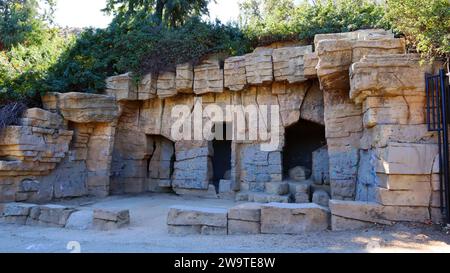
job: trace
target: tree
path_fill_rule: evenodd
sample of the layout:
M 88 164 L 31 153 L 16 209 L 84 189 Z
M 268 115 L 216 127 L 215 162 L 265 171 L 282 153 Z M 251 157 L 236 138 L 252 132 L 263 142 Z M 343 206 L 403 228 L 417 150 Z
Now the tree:
M 118 16 L 126 17 L 140 13 L 145 15 L 150 14 L 154 24 L 174 27 L 183 25 L 189 17 L 196 16 L 200 16 L 208 13 L 208 5 L 211 0 L 108 0 L 107 5 L 104 11 L 108 13 L 113 13 Z
M 51 21 L 55 5 L 55 0 L 46 0 L 42 1 L 34 0 L 0 0 L 0 49 L 9 49 L 13 46 L 20 44 L 32 45 L 42 43 L 46 26 L 45 25 L 47 21 Z
M 425 58 L 433 58 L 439 56 L 450 57 L 450 1 L 446 0 L 387 0 L 387 19 L 392 22 L 395 30 L 405 35 L 409 45 L 415 47 Z

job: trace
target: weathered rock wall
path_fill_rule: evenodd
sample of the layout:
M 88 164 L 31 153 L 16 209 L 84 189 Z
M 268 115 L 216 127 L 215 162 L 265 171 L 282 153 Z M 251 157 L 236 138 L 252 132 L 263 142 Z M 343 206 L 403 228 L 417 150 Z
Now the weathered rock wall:
M 114 122 L 118 115 L 118 110 L 114 98 L 105 96 L 74 93 L 66 94 L 49 94 L 43 97 L 43 101 L 45 110 L 35 108 L 26 110 L 18 126 L 9 126 L 0 132 L 0 202 L 35 202 L 40 203 L 49 201 L 55 198 L 77 197 L 89 195 L 105 196 L 109 194 L 109 173 L 115 129 Z
M 179 194 L 216 196 L 216 189 L 212 186 L 214 149 L 210 140 L 173 140 L 172 132 L 174 107 L 187 106 L 187 119 L 195 117 L 198 111 L 215 104 L 225 112 L 227 106 L 236 106 L 237 114 L 244 117 L 246 129 L 233 133 L 249 135 L 257 119 L 245 112 L 248 107 L 255 107 L 258 113 L 264 113 L 264 106 L 278 106 L 280 115 L 279 146 L 271 151 L 263 151 L 260 144 L 268 144 L 266 139 L 233 140 L 231 144 L 231 169 L 220 183 L 220 193 L 231 196 L 240 191 L 239 200 L 266 202 L 285 202 L 294 201 L 300 203 L 314 201 L 331 207 L 333 228 L 360 227 L 372 223 L 388 224 L 393 221 L 426 221 L 439 218 L 439 191 L 436 135 L 428 132 L 425 122 L 425 91 L 423 73 L 433 71 L 432 65 L 420 65 L 417 56 L 405 54 L 405 42 L 382 30 L 366 30 L 348 33 L 316 35 L 314 47 L 282 44 L 257 49 L 248 55 L 228 58 L 219 54 L 209 56 L 197 65 L 184 64 L 176 66 L 176 71 L 147 74 L 137 84 L 130 73 L 107 78 L 105 95 L 70 93 L 49 93 L 43 97 L 44 109 L 28 109 L 17 126 L 8 127 L 0 133 L 0 202 L 23 201 L 42 202 L 57 198 L 75 197 L 88 195 L 103 196 L 113 194 L 174 191 Z M 305 120 L 324 126 L 327 144 L 312 155 L 314 159 L 311 179 L 307 181 L 310 171 L 301 166 L 292 171 L 292 176 L 302 181 L 287 181 L 283 165 L 286 131 L 301 120 Z M 214 123 L 231 123 L 232 118 L 215 116 Z M 260 125 L 271 128 L 268 117 Z

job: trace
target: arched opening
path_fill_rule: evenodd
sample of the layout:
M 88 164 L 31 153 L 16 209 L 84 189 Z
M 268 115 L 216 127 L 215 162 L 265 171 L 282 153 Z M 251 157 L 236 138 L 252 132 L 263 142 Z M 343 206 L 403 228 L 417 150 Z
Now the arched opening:
M 294 168 L 299 167 L 304 167 L 310 175 L 313 167 L 313 152 L 326 145 L 325 128 L 324 126 L 316 123 L 304 120 L 299 120 L 299 121 L 286 129 L 285 134 L 285 145 L 283 151 L 283 170 L 285 178 L 289 178 L 289 171 Z

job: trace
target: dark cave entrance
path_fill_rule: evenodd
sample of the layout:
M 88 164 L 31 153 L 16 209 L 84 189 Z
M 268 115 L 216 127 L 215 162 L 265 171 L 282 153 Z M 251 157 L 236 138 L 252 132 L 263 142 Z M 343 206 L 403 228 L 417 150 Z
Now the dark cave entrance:
M 215 138 L 212 142 L 212 145 L 214 153 L 212 158 L 213 170 L 213 183 L 217 190 L 219 185 L 220 180 L 224 179 L 228 180 L 231 178 L 229 177 L 231 170 L 232 138 L 230 134 L 232 125 L 229 123 L 217 123 L 214 128 L 215 134 Z
M 286 129 L 285 134 L 285 145 L 283 151 L 283 170 L 285 179 L 289 176 L 289 170 L 295 167 L 300 166 L 304 167 L 312 171 L 313 157 L 312 155 L 314 151 L 326 145 L 325 126 L 312 122 L 304 120 L 301 120 Z

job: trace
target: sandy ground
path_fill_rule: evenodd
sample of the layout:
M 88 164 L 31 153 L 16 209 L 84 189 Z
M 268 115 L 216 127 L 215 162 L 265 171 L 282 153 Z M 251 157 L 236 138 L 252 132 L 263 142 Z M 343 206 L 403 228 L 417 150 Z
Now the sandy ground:
M 176 205 L 203 206 L 228 208 L 236 204 L 225 200 L 209 200 L 194 198 L 183 198 L 172 195 L 150 195 L 111 197 L 100 200 L 79 199 L 64 203 L 83 207 L 116 208 L 125 208 L 130 209 L 131 217 L 131 225 L 127 228 L 110 232 L 92 231 L 80 231 L 63 229 L 22 226 L 0 224 L 0 252 L 23 252 L 68 253 L 67 246 L 70 241 L 80 242 L 81 252 L 87 253 L 96 252 L 168 253 L 218 253 L 299 253 L 312 252 L 316 253 L 339 252 L 450 252 L 450 236 L 442 231 L 440 227 L 419 225 L 398 225 L 391 227 L 376 227 L 372 229 L 359 231 L 309 233 L 302 235 L 270 235 L 224 236 L 191 236 L 183 237 L 167 235 L 166 220 L 169 207 Z

